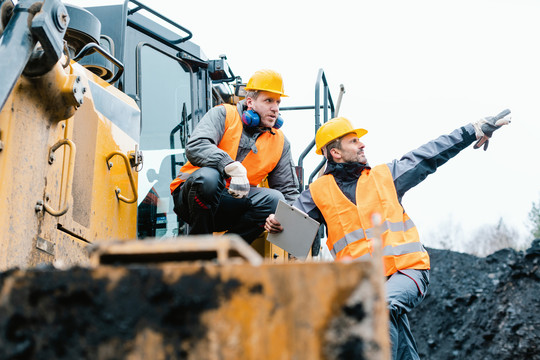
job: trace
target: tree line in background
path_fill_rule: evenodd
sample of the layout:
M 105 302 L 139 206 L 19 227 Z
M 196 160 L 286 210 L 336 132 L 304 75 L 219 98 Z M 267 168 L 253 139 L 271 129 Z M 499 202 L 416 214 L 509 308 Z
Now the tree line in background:
M 533 202 L 531 211 L 529 213 L 529 220 L 532 226 L 532 230 L 531 232 L 533 236 L 534 239 L 540 238 L 540 199 L 537 204 Z
M 515 229 L 507 225 L 501 217 L 495 225 L 484 225 L 476 231 L 474 235 L 465 240 L 464 233 L 460 225 L 455 223 L 453 219 L 451 218 L 441 224 L 436 232 L 429 233 L 428 246 L 443 249 L 468 253 L 477 256 L 484 257 L 497 251 L 506 248 L 512 248 L 518 250 L 524 250 L 529 247 L 532 240 L 540 238 L 540 200 L 533 203 L 528 215 L 530 233 L 526 235 L 525 243 L 520 237 L 519 232 Z

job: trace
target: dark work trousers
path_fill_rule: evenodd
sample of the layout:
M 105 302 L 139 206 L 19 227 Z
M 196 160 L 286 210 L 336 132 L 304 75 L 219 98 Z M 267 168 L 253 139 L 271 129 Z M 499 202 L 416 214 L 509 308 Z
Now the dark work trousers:
M 408 312 L 421 303 L 425 296 L 429 285 L 429 270 L 420 270 L 408 269 L 406 270 L 400 270 L 390 276 L 386 282 L 386 294 L 390 318 L 390 337 L 392 348 L 392 360 L 398 360 L 420 359 L 417 350 L 417 346 L 411 331 L 407 315 Z
M 249 243 L 253 242 L 264 230 L 264 224 L 267 216 L 275 212 L 279 200 L 284 200 L 284 196 L 277 190 L 252 186 L 247 197 L 241 199 L 235 198 L 227 192 L 225 178 L 214 168 L 204 167 L 194 171 L 183 184 L 173 192 L 174 210 L 179 217 L 190 225 L 189 234 L 210 234 L 217 232 L 226 231 L 240 235 L 243 239 Z

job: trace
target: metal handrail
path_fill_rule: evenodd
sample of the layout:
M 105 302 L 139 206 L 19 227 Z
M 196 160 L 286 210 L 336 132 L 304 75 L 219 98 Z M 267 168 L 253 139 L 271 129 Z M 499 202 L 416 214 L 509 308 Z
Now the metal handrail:
M 327 161 L 327 160 L 324 156 L 323 159 L 317 166 L 311 174 L 308 180 L 308 185 L 312 182 L 316 174 L 318 174 L 325 165 Z M 332 116 L 332 118 L 337 117 L 338 115 L 340 106 L 342 101 L 343 95 L 345 93 L 345 89 L 343 84 L 340 84 L 340 93 L 339 91 L 338 99 L 335 112 Z M 315 144 L 315 139 L 313 141 Z
M 153 15 L 182 31 L 188 35 L 175 40 L 166 39 L 153 31 L 145 27 L 139 23 L 135 22 L 131 19 L 128 19 L 129 22 L 137 27 L 148 35 L 155 38 L 159 39 L 170 44 L 176 45 L 177 44 L 182 43 L 192 38 L 193 35 L 191 31 L 187 29 L 168 18 L 150 8 L 136 0 L 126 0 L 129 2 L 134 3 L 137 7 L 128 11 L 128 16 L 133 14 L 137 12 L 142 9 L 147 11 Z
M 323 118 L 325 124 L 329 119 L 328 114 L 328 110 L 330 110 L 330 117 L 334 117 L 334 104 L 329 89 L 328 83 L 323 69 L 319 69 L 319 70 L 315 86 L 315 104 L 313 108 L 315 111 L 315 134 L 321 125 L 320 120 L 320 110 L 324 108 Z M 298 162 L 298 167 L 303 169 L 303 162 L 305 158 L 313 148 L 315 145 L 315 137 L 300 155 Z M 303 171 L 299 180 L 299 190 L 304 191 L 304 186 Z M 310 182 L 323 165 L 320 165 L 309 177 Z M 320 104 L 321 82 L 323 83 L 323 105 Z
M 49 151 L 49 163 L 52 163 L 54 159 L 54 152 L 59 148 L 64 145 L 70 147 L 70 152 L 67 175 L 67 179 L 66 186 L 65 195 L 63 199 L 63 205 L 60 210 L 56 210 L 51 207 L 46 200 L 43 204 L 43 209 L 48 213 L 53 216 L 58 217 L 64 215 L 68 211 L 69 207 L 69 200 L 71 196 L 71 188 L 72 186 L 75 162 L 75 157 L 76 149 L 75 145 L 71 140 L 67 139 L 60 140 L 51 147 Z
M 326 164 L 327 160 L 324 156 L 322 161 L 321 161 L 310 175 L 310 176 L 308 180 L 308 185 L 312 182 L 315 176 L 323 167 Z
M 134 178 L 131 167 L 130 162 L 126 154 L 119 151 L 113 151 L 107 156 L 106 161 L 108 169 L 110 170 L 113 164 L 109 162 L 112 157 L 117 155 L 121 157 L 124 161 L 132 191 L 134 196 L 130 199 L 127 198 L 120 194 L 121 191 L 119 187 L 116 187 L 115 192 L 117 199 L 121 201 L 125 202 L 129 204 L 136 202 L 138 197 L 137 194 L 137 188 L 135 184 Z
M 111 62 L 115 65 L 118 69 L 117 73 L 107 82 L 113 84 L 120 78 L 124 71 L 124 65 L 120 61 L 115 58 L 101 46 L 96 43 L 89 43 L 83 47 L 80 52 L 72 59 L 77 62 L 84 57 L 92 50 L 98 53 Z

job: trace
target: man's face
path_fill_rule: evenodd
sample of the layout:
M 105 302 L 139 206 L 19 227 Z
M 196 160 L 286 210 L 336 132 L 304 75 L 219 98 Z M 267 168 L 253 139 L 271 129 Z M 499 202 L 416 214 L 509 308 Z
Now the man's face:
M 264 91 L 260 91 L 257 100 L 249 97 L 245 100 L 248 108 L 254 110 L 260 117 L 260 127 L 267 127 L 271 128 L 275 124 L 279 114 L 279 107 L 281 100 L 281 95 L 273 93 Z
M 364 153 L 365 146 L 359 139 L 355 133 L 350 133 L 341 138 L 341 149 L 335 148 L 331 150 L 335 162 L 341 163 L 346 162 L 358 162 L 363 164 L 367 164 L 367 159 Z

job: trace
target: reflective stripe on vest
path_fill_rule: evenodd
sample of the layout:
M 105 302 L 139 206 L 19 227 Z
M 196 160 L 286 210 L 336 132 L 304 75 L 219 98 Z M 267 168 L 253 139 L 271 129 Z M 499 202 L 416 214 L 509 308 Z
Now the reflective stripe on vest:
M 255 145 L 257 152 L 250 151 L 242 162 L 247 171 L 247 176 L 249 181 L 252 186 L 257 186 L 275 167 L 279 161 L 283 152 L 284 140 L 284 135 L 282 131 L 278 129 L 273 129 L 274 135 L 267 131 L 261 133 L 256 140 Z M 243 125 L 240 116 L 236 107 L 228 104 L 221 104 L 226 108 L 225 131 L 218 147 L 229 154 L 232 159 L 236 159 L 237 154 L 243 129 Z M 177 178 L 172 181 L 170 187 L 171 193 L 195 171 L 200 168 L 193 165 L 188 161 L 180 170 Z
M 419 269 L 430 269 L 429 256 L 420 242 L 416 227 L 398 202 L 394 184 L 390 171 L 386 165 L 379 165 L 370 170 L 366 169 L 358 179 L 356 191 L 357 206 L 356 206 L 341 192 L 332 175 L 325 175 L 318 179 L 310 185 L 311 195 L 316 205 L 322 213 L 328 227 L 328 236 L 327 245 L 334 259 L 351 258 L 360 260 L 365 259 L 373 252 L 371 239 L 375 234 L 375 228 L 372 221 L 372 215 L 377 214 L 384 220 L 380 227 L 383 246 L 382 256 L 386 275 L 390 275 L 398 270 L 410 268 Z
M 373 238 L 375 229 L 371 228 L 365 230 L 361 228 L 359 229 L 347 234 L 343 237 L 333 244 L 333 249 L 330 251 L 335 260 L 338 253 L 344 249 L 350 244 L 357 241 L 365 241 L 367 239 Z M 382 231 L 389 230 L 393 232 L 406 231 L 416 226 L 410 218 L 404 222 L 399 222 L 393 223 L 387 220 L 380 225 Z M 398 253 L 400 249 L 413 249 L 413 247 L 407 247 L 408 243 L 404 245 L 400 245 L 396 247 L 386 246 L 383 251 L 383 255 L 400 255 L 406 252 Z M 412 243 L 416 246 L 417 243 Z
M 395 247 L 389 246 L 391 245 L 386 246 L 383 250 L 383 256 L 399 255 L 403 255 L 410 254 L 416 252 L 425 252 L 425 249 L 421 243 L 409 243 L 407 244 L 399 245 Z M 367 253 L 353 260 L 356 261 L 367 261 L 371 260 L 371 253 Z M 331 252 L 334 258 L 335 260 L 335 253 Z

